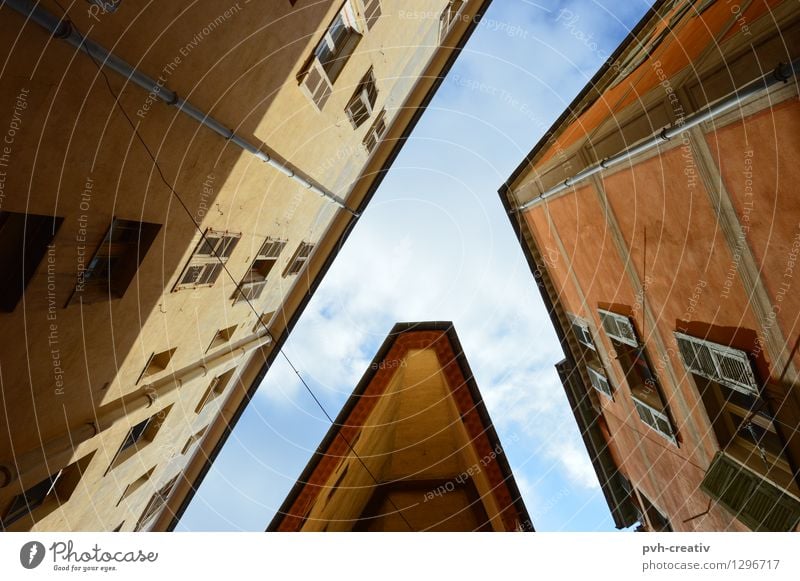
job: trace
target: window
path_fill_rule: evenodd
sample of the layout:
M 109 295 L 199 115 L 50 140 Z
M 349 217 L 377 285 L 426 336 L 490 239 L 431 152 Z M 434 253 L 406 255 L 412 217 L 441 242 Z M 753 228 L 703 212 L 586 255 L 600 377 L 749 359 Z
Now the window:
M 677 444 L 668 416 L 661 410 L 649 405 L 646 401 L 638 399 L 634 394 L 633 399 L 634 406 L 642 422 L 665 438 L 674 444 Z
M 0 311 L 13 312 L 35 271 L 47 252 L 50 245 L 62 223 L 64 218 L 11 212 L 0 211 L 0 271 L 3 277 L 3 283 L 0 287 Z M 48 277 L 55 262 L 48 261 Z
M 349 468 L 349 465 L 345 466 L 344 470 L 340 473 L 335 482 L 331 487 L 326 498 L 326 503 L 329 502 L 339 487 L 346 476 Z
M 110 465 L 108 470 L 119 465 L 138 452 L 147 444 L 153 441 L 164 422 L 168 414 L 171 410 L 173 406 L 169 406 L 135 425 L 129 430 L 127 434 Z
M 269 325 L 274 315 L 274 312 L 263 313 L 255 323 L 252 330 L 253 333 L 260 333 L 265 331 L 269 329 Z
M 361 38 L 356 22 L 355 12 L 352 5 L 352 0 L 346 0 L 342 8 L 327 29 L 325 34 L 304 66 L 298 78 L 301 86 L 320 111 L 323 107 L 332 93 L 332 86 Z
M 377 88 L 372 66 L 360 81 L 355 92 L 348 103 L 346 107 L 345 111 L 354 129 L 360 127 L 372 114 L 377 97 Z
M 726 454 L 719 452 L 715 457 L 700 486 L 701 489 L 744 524 L 755 531 L 793 531 L 800 520 L 800 502 L 757 474 L 749 470 Z
M 744 351 L 703 340 L 680 333 L 676 333 L 676 339 L 684 362 L 688 370 L 700 376 L 720 383 L 731 389 L 747 395 L 759 396 L 759 388 L 754 376 L 748 356 Z
M 140 375 L 137 380 L 137 384 L 143 379 L 160 373 L 166 370 L 169 366 L 171 360 L 177 348 L 173 348 L 162 352 L 151 354 Z
M 638 343 L 633 325 L 629 318 L 618 314 L 598 309 L 602 325 L 607 335 L 618 342 L 634 347 L 638 347 Z
M 573 315 L 569 315 L 571 322 L 572 329 L 578 341 L 583 345 L 593 350 L 596 350 L 588 324 L 583 320 L 578 317 Z
M 450 0 L 448 4 L 445 8 L 440 17 L 439 30 L 439 41 L 442 42 L 450 31 L 455 23 L 468 0 Z
M 152 496 L 145 508 L 135 528 L 135 531 L 140 531 L 146 527 L 150 522 L 163 508 L 178 479 L 177 474 Z
M 384 108 L 377 116 L 371 127 L 368 130 L 362 142 L 368 153 L 371 153 L 377 146 L 383 138 L 387 131 L 386 118 L 386 112 Z
M 301 242 L 283 274 L 284 277 L 297 274 L 302 270 L 312 252 L 314 245 L 305 242 Z
M 122 297 L 133 279 L 148 250 L 154 241 L 161 227 L 160 225 L 118 219 L 114 219 L 97 249 L 85 269 L 79 272 L 77 284 L 69 302 L 75 299 L 87 304 Z
M 62 469 L 55 472 L 40 482 L 25 490 L 11 500 L 9 504 L 0 515 L 0 530 L 5 530 L 15 522 L 27 516 L 35 521 L 37 517 L 41 518 L 67 502 L 74 492 L 82 476 L 92 459 L 93 453 Z
M 180 276 L 173 290 L 178 290 L 186 288 L 193 288 L 213 285 L 223 270 L 226 263 L 239 241 L 241 235 L 224 232 L 214 231 L 209 229 L 204 234 L 194 252 Z
M 255 260 L 234 294 L 234 300 L 237 302 L 248 300 L 253 300 L 259 298 L 267 284 L 267 279 L 270 273 L 287 243 L 285 240 L 267 238 L 258 253 Z
M 645 495 L 639 492 L 639 497 L 643 505 L 642 508 L 644 514 L 640 513 L 639 520 L 643 526 L 649 521 L 651 528 L 647 529 L 653 532 L 672 532 L 673 530 L 667 517 L 653 505 Z M 647 520 L 643 517 L 647 515 Z
M 122 2 L 122 0 L 87 0 L 89 4 L 91 4 L 99 7 L 103 14 L 110 13 L 114 13 Z M 90 8 L 90 15 L 93 14 Z
M 363 11 L 366 28 L 367 30 L 371 30 L 381 15 L 381 5 L 380 0 L 363 0 Z
M 782 486 L 792 486 L 792 471 L 784 452 L 784 446 L 775 426 L 775 420 L 760 393 L 757 380 L 746 352 L 703 340 L 676 332 L 676 338 L 686 369 L 692 373 L 704 406 L 719 444 L 726 453 L 756 472 Z
M 597 371 L 591 367 L 587 366 L 587 370 L 591 383 L 595 390 L 603 394 L 607 397 L 613 399 L 612 390 L 609 381 L 603 373 Z
M 120 532 L 125 523 L 125 521 L 122 521 L 118 526 L 114 528 L 112 532 Z
M 199 403 L 196 409 L 197 414 L 201 413 L 204 408 L 210 403 L 222 395 L 235 372 L 237 368 L 233 368 L 221 375 L 214 378 L 207 389 Z
M 239 325 L 233 325 L 233 326 L 220 330 L 217 332 L 209 345 L 206 351 L 207 352 L 217 348 L 229 342 L 237 329 Z
M 194 448 L 195 444 L 201 440 L 207 429 L 207 425 L 200 430 L 196 433 L 189 437 L 184 446 L 181 452 L 182 455 L 186 455 L 188 452 Z
M 117 501 L 117 506 L 126 498 L 132 495 L 136 490 L 140 489 L 143 485 L 149 481 L 151 477 L 155 470 L 155 466 L 154 466 L 126 487 L 118 502 Z
M 633 398 L 633 403 L 639 417 L 644 424 L 672 443 L 677 445 L 674 424 L 671 420 L 656 377 L 652 370 L 644 346 L 639 343 L 633 321 L 629 318 L 619 314 L 599 309 L 598 313 L 604 330 L 611 341 Z

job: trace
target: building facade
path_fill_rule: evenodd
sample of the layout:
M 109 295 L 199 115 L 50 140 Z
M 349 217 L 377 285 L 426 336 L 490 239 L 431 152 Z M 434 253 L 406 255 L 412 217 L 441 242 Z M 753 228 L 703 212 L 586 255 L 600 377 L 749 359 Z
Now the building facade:
M 533 531 L 533 527 L 499 439 L 487 411 L 452 323 L 397 323 L 378 352 L 363 377 L 268 527 L 268 531 L 379 531 L 388 532 L 457 531 Z
M 721 1 L 658 1 L 499 191 L 562 343 L 566 359 L 557 366 L 617 526 L 656 531 L 796 530 L 800 515 L 800 387 L 798 383 L 800 287 L 795 275 L 800 242 L 800 215 L 795 194 L 800 156 L 800 112 L 797 73 L 800 50 L 800 12 L 796 2 L 760 0 L 737 4 Z
M 155 5 L 137 0 L 77 3 L 65 14 L 56 1 L 9 0 L 0 9 L 4 62 L 0 75 L 0 270 L 5 275 L 0 313 L 0 384 L 3 410 L 0 433 L 0 520 L 3 530 L 171 530 L 198 485 L 377 186 L 489 2 L 440 0 L 366 0 L 245 2 Z

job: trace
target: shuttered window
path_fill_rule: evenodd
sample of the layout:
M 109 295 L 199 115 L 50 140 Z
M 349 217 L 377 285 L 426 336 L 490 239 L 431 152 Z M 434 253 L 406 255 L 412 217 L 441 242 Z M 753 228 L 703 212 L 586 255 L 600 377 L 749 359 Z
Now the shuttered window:
M 633 396 L 633 402 L 637 412 L 642 422 L 673 444 L 677 443 L 671 423 L 667 415 L 663 412 L 649 405 L 643 401 Z
M 586 367 L 592 386 L 599 392 L 610 398 L 613 398 L 611 386 L 606 376 L 590 367 Z
M 302 241 L 283 274 L 284 277 L 297 274 L 301 271 L 308 260 L 315 245 Z
M 386 119 L 386 112 L 384 108 L 377 116 L 372 125 L 367 132 L 363 140 L 363 144 L 369 154 L 377 147 L 377 146 L 384 136 L 387 130 Z
M 380 0 L 364 0 L 364 17 L 367 29 L 371 30 L 374 25 L 382 14 L 381 5 Z
M 209 229 L 205 233 L 176 283 L 174 290 L 180 290 L 186 288 L 193 288 L 213 285 L 223 270 L 223 265 L 228 260 L 240 239 L 240 234 L 214 231 Z
M 378 92 L 373 70 L 371 67 L 361 80 L 354 93 L 347 105 L 345 111 L 353 127 L 357 128 L 363 124 L 372 114 L 377 97 Z
M 361 38 L 351 0 L 347 0 L 328 28 L 306 63 L 298 77 L 301 86 L 318 109 L 322 110 L 332 92 L 332 87 Z M 373 11 L 376 7 L 370 6 Z
M 573 331 L 578 341 L 585 346 L 595 350 L 595 348 L 591 333 L 586 322 L 574 315 L 569 315 Z
M 701 484 L 700 488 L 744 524 L 755 531 L 773 531 L 777 532 L 794 530 L 800 520 L 800 502 L 770 482 L 744 467 L 729 456 L 721 452 L 716 455 Z
M 267 238 L 258 253 L 248 272 L 245 275 L 235 293 L 233 298 L 237 302 L 248 300 L 253 300 L 259 298 L 266 287 L 268 277 L 288 241 L 269 238 Z
M 759 396 L 759 389 L 747 354 L 743 351 L 680 333 L 675 333 L 676 339 L 685 365 L 691 372 L 724 385 L 736 391 L 749 395 Z
M 156 237 L 161 227 L 160 225 L 120 219 L 114 219 L 106 232 L 101 243 L 88 263 L 79 273 L 78 281 L 69 302 L 79 300 L 84 303 L 90 303 L 122 297 L 135 276 L 139 266 Z
M 602 325 L 607 335 L 618 342 L 634 347 L 638 347 L 638 343 L 634 327 L 632 322 L 628 317 L 600 309 L 598 310 Z
M 144 510 L 135 528 L 135 531 L 140 531 L 147 527 L 153 519 L 163 508 L 177 481 L 178 476 L 175 476 L 153 495 Z
M 449 0 L 448 4 L 443 11 L 440 17 L 439 30 L 439 41 L 442 42 L 454 25 L 462 10 L 467 3 L 468 0 Z

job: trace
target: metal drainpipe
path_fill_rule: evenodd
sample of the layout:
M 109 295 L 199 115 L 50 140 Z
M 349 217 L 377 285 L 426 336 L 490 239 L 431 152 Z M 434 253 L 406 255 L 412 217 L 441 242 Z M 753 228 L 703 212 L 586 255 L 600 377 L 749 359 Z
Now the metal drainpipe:
M 589 177 L 633 157 L 658 145 L 669 141 L 676 136 L 693 127 L 710 120 L 731 109 L 750 97 L 770 88 L 773 84 L 782 83 L 787 83 L 797 72 L 800 67 L 800 59 L 796 59 L 789 65 L 779 63 L 774 70 L 746 84 L 731 95 L 714 105 L 694 113 L 686 117 L 683 122 L 668 126 L 640 143 L 588 167 L 578 173 L 523 204 L 511 212 L 520 212 L 545 199 L 561 192 Z
M 163 400 L 189 382 L 225 368 L 256 350 L 272 343 L 271 335 L 264 334 L 246 338 L 226 348 L 213 359 L 203 360 L 175 372 L 105 406 L 92 418 L 85 421 L 67 433 L 44 442 L 41 447 L 17 455 L 13 460 L 0 463 L 0 489 L 9 486 L 27 474 L 40 468 L 45 460 L 48 464 L 61 465 L 67 462 L 78 445 L 111 428 L 122 420 L 150 407 L 157 401 Z M 66 457 L 63 462 L 59 462 L 62 456 Z
M 52 14 L 31 0 L 5 0 L 4 4 L 41 26 L 55 38 L 64 40 L 74 47 L 86 53 L 98 63 L 112 70 L 160 99 L 242 149 L 254 155 L 262 161 L 270 165 L 305 188 L 319 195 L 327 198 L 341 208 L 358 217 L 358 214 L 349 208 L 342 199 L 298 174 L 295 169 L 274 159 L 218 121 L 182 98 L 175 92 L 138 70 L 97 43 L 77 32 L 69 21 L 60 18 Z

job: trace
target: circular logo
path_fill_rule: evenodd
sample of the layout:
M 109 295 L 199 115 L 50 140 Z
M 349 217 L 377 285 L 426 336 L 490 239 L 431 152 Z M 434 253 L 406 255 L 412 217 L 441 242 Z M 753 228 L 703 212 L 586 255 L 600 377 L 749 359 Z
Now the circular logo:
M 43 544 L 37 541 L 32 541 L 24 544 L 20 551 L 20 562 L 23 567 L 27 569 L 33 569 L 39 566 L 42 562 L 45 556 L 45 548 Z

